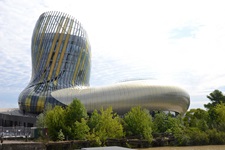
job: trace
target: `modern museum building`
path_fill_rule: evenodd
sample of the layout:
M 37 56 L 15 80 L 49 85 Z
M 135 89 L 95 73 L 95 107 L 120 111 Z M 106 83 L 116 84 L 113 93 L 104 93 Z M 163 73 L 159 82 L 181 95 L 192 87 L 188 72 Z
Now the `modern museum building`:
M 140 106 L 149 110 L 150 111 L 170 111 L 183 114 L 188 110 L 190 103 L 190 96 L 186 91 L 176 86 L 165 85 L 161 84 L 156 84 L 150 80 L 140 80 L 121 82 L 106 86 L 91 87 L 89 84 L 91 69 L 91 47 L 86 32 L 79 22 L 73 17 L 65 13 L 54 11 L 50 11 L 42 14 L 37 21 L 33 31 L 31 48 L 32 66 L 32 75 L 29 83 L 19 96 L 18 105 L 19 103 L 18 117 L 23 117 L 27 115 L 31 116 L 35 116 L 43 111 L 45 107 L 49 104 L 53 106 L 58 105 L 65 107 L 71 103 L 76 98 L 80 100 L 90 114 L 95 109 L 106 108 L 111 106 L 116 113 L 122 115 L 129 111 L 131 107 Z M 6 126 L 7 124 L 7 113 L 3 111 L 0 111 L 0 118 L 1 116 L 0 126 Z M 9 125 L 16 125 L 13 123 Z

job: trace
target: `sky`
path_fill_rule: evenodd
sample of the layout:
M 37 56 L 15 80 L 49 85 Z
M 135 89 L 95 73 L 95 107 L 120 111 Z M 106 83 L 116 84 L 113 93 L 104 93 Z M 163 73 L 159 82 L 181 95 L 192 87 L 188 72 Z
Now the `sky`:
M 92 54 L 92 65 L 90 83 L 91 86 L 99 86 L 112 84 L 123 81 L 138 79 L 149 79 L 169 85 L 176 85 L 186 90 L 190 95 L 191 103 L 190 108 L 204 108 L 204 105 L 210 101 L 205 96 L 217 89 L 225 92 L 225 71 L 224 67 L 225 61 L 225 16 L 224 1 L 214 0 L 159 0 L 155 1 L 151 0 L 80 0 L 65 0 L 61 1 L 53 0 L 0 0 L 0 108 L 14 108 L 19 107 L 17 103 L 20 92 L 27 86 L 31 76 L 31 40 L 33 29 L 38 18 L 43 12 L 50 11 L 59 11 L 67 13 L 79 20 L 87 32 L 91 46 Z

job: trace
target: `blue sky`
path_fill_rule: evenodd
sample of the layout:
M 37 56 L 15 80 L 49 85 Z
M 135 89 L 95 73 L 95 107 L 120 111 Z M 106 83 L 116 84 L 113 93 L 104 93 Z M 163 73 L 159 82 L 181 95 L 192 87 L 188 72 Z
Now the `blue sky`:
M 208 103 L 206 96 L 215 89 L 225 90 L 225 71 L 224 67 L 225 61 L 224 57 L 225 47 L 225 12 L 223 1 L 213 0 L 209 1 L 205 0 L 200 0 L 196 1 L 192 0 L 160 0 L 156 1 L 142 0 L 138 1 L 130 0 L 115 0 L 111 1 L 99 0 L 84 0 L 80 1 L 74 0 L 66 0 L 62 1 L 50 0 L 12 0 L 8 1 L 0 0 L 0 108 L 18 107 L 17 102 L 18 95 L 27 85 L 30 79 L 31 73 L 31 38 L 33 29 L 36 21 L 42 12 L 56 10 L 68 13 L 72 15 L 80 21 L 88 34 L 92 49 L 92 57 L 91 86 L 98 86 L 112 84 L 121 81 L 133 79 L 150 79 L 170 85 L 177 85 L 188 91 L 191 97 L 191 104 L 190 108 L 203 108 L 203 104 Z

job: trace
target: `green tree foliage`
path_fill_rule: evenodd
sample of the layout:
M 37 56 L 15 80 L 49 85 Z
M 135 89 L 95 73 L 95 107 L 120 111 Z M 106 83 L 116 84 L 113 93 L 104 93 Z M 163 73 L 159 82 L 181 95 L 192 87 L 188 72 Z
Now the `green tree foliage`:
M 214 90 L 213 92 L 208 95 L 207 94 L 207 98 L 211 101 L 211 103 L 205 104 L 204 107 L 208 109 L 212 109 L 211 108 L 216 106 L 216 105 L 221 103 L 225 103 L 225 97 L 222 92 L 218 90 Z
M 42 113 L 37 116 L 36 125 L 38 128 L 44 128 L 48 126 L 45 124 L 45 117 L 44 113 Z
M 153 132 L 156 133 L 174 133 L 174 132 L 182 123 L 182 119 L 180 115 L 176 116 L 176 117 L 169 113 L 167 114 L 164 112 L 159 112 L 157 113 L 156 113 L 153 119 Z
M 57 137 L 59 141 L 63 141 L 65 138 L 64 134 L 63 133 L 61 128 L 60 131 L 58 133 L 58 137 Z
M 190 137 L 186 134 L 186 129 L 183 122 L 183 118 L 179 115 L 175 116 L 169 113 L 167 114 L 163 112 L 159 112 L 157 113 L 156 113 L 153 119 L 153 130 L 154 128 L 153 132 L 156 133 L 167 133 L 172 134 L 175 138 L 176 139 L 175 141 L 176 145 L 189 145 L 190 141 Z
M 113 113 L 112 108 L 113 107 L 110 107 L 105 110 L 102 108 L 98 114 L 96 110 L 93 112 L 88 124 L 89 124 L 90 128 L 91 128 L 91 132 L 89 136 L 89 140 L 95 138 L 96 141 L 101 141 L 102 145 L 104 145 L 107 138 L 120 138 L 124 136 L 123 129 L 123 127 L 121 123 L 121 120 L 117 114 Z
M 186 127 L 196 127 L 201 130 L 204 131 L 208 130 L 209 128 L 208 126 L 209 116 L 208 112 L 202 109 L 198 109 L 200 108 L 196 109 L 192 109 L 186 113 L 186 114 L 183 120 L 184 120 L 184 123 Z
M 204 145 L 209 144 L 209 138 L 207 133 L 205 132 L 209 130 L 208 123 L 209 119 L 209 115 L 207 111 L 197 108 L 199 109 L 192 109 L 187 112 L 183 120 L 184 120 L 184 124 L 186 128 L 185 135 L 186 137 L 190 137 L 189 138 L 188 144 L 191 145 Z
M 80 138 L 85 139 L 86 132 L 89 132 L 86 130 L 89 130 L 88 126 L 86 124 L 85 118 L 86 120 L 88 116 L 87 113 L 87 112 L 84 106 L 78 99 L 74 99 L 72 103 L 66 108 L 65 113 L 65 127 L 66 125 L 65 132 L 66 134 L 68 139 L 78 139 Z M 83 125 L 83 128 L 80 126 Z M 84 131 L 82 130 L 80 129 L 84 129 Z
M 58 134 L 60 130 L 64 130 L 65 128 L 65 111 L 62 107 L 58 106 L 55 106 L 54 109 L 51 110 L 47 112 L 45 118 L 45 122 L 48 128 L 48 132 L 51 139 L 56 140 L 58 140 Z
M 152 140 L 152 119 L 148 111 L 144 109 L 142 109 L 139 105 L 138 107 L 134 107 L 126 114 L 125 114 L 124 118 L 125 126 L 125 130 L 127 134 L 127 135 L 132 136 L 141 136 L 145 139 L 147 139 L 150 143 Z
M 199 109 L 192 109 L 187 112 L 183 118 L 179 115 L 175 116 L 161 112 L 156 113 L 153 119 L 152 118 L 147 110 L 137 107 L 132 108 L 129 112 L 125 114 L 123 120 L 116 114 L 113 111 L 111 107 L 107 109 L 102 109 L 98 112 L 96 109 L 88 119 L 86 110 L 79 100 L 75 99 L 67 108 L 63 109 L 62 107 L 58 106 L 52 109 L 50 105 L 42 114 L 37 117 L 37 127 L 47 127 L 49 136 L 53 140 L 64 140 L 66 137 L 72 140 L 76 139 L 83 140 L 87 139 L 92 141 L 96 141 L 93 146 L 105 145 L 105 141 L 110 138 L 120 138 L 125 135 L 130 136 L 136 136 L 152 141 L 152 133 L 170 133 L 165 135 L 174 136 L 176 145 L 195 145 L 218 144 L 225 144 L 225 96 L 219 90 L 215 90 L 207 96 L 212 101 L 204 106 L 208 109 L 207 110 Z M 123 132 L 123 128 L 125 129 L 125 133 Z
M 155 114 L 153 121 L 153 132 L 156 133 L 162 133 L 166 132 L 168 128 L 167 125 L 167 120 L 166 122 L 167 118 L 167 115 L 163 112 L 159 112 Z
M 57 140 L 59 139 L 58 136 L 63 134 L 66 138 L 74 140 L 75 139 L 85 139 L 87 134 L 89 130 L 89 128 L 86 123 L 88 122 L 84 119 L 87 119 L 87 113 L 85 108 L 81 103 L 79 100 L 75 99 L 66 109 L 61 108 L 63 107 L 57 106 L 55 107 L 51 110 L 46 112 L 46 114 L 44 116 L 44 122 L 45 122 L 49 132 L 50 138 L 53 140 Z
M 99 115 L 97 110 L 94 110 L 92 113 L 91 117 L 89 118 L 88 125 L 90 127 L 91 131 L 93 131 L 100 121 L 100 115 Z
M 218 117 L 215 111 L 216 104 L 217 105 L 221 103 L 225 103 L 225 97 L 222 92 L 218 90 L 214 90 L 214 91 L 207 96 L 207 97 L 211 102 L 212 103 L 205 104 L 204 107 L 207 108 L 209 115 L 209 119 L 210 117 L 209 123 L 211 128 L 217 128 L 218 124 L 217 123 Z
M 206 132 L 208 136 L 209 140 L 209 143 L 213 145 L 224 144 L 225 144 L 225 132 L 222 132 L 215 129 L 209 129 L 211 130 L 207 130 Z
M 202 131 L 198 128 L 196 128 L 192 127 L 194 128 L 189 128 L 187 134 L 189 135 L 190 139 L 190 145 L 208 145 L 209 143 L 209 138 L 206 132 Z
M 180 125 L 177 129 L 176 127 L 176 130 L 174 130 L 173 134 L 175 138 L 175 144 L 179 146 L 183 146 L 190 145 L 190 137 L 187 133 L 186 128 L 184 126 Z
M 175 116 L 168 115 L 168 118 L 166 122 L 167 122 L 167 128 L 166 132 L 170 133 L 168 131 L 169 129 L 171 132 L 171 133 L 175 133 L 175 131 L 179 130 L 179 128 L 183 129 L 184 128 L 183 123 L 182 117 L 179 115 L 175 117 Z
M 217 127 L 216 125 L 217 129 L 217 130 L 225 132 L 225 104 L 223 103 L 219 104 L 217 104 L 214 109 L 215 111 L 216 117 L 217 115 L 216 121 Z
M 74 99 L 72 103 L 66 108 L 66 113 L 65 111 L 66 115 L 65 117 L 66 121 L 66 124 L 70 125 L 77 121 L 81 122 L 81 119 L 84 118 L 86 119 L 88 117 L 86 109 L 82 103 L 77 99 Z
M 78 121 L 75 122 L 75 138 L 81 140 L 85 140 L 86 139 L 90 129 L 87 124 L 87 121 L 83 118 L 82 117 L 80 122 Z

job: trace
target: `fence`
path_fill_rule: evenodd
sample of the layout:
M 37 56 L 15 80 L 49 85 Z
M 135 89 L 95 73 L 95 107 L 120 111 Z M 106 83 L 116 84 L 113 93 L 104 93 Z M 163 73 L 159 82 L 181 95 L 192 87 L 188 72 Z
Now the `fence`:
M 17 137 L 30 137 L 31 135 L 31 127 L 18 126 L 12 127 L 4 127 L 0 126 L 0 136 L 4 138 Z

